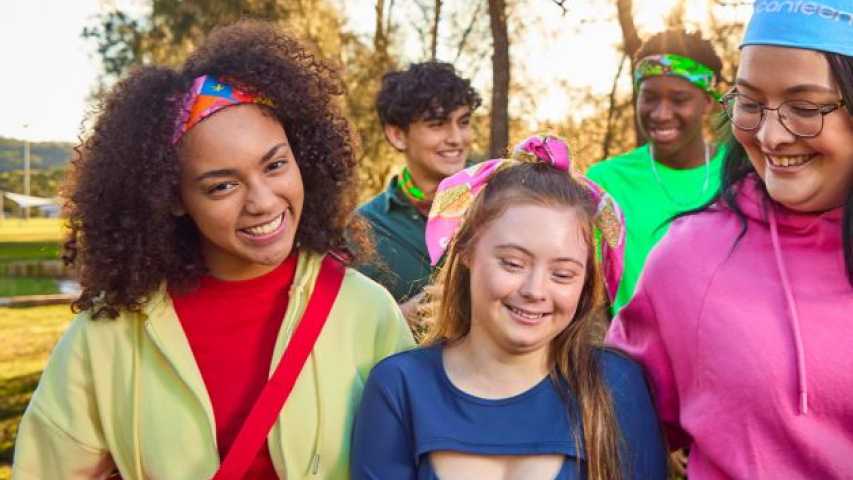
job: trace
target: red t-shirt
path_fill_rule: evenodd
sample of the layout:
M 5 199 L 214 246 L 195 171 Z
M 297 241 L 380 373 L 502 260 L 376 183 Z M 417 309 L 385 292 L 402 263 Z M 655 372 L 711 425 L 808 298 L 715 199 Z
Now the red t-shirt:
M 185 294 L 170 292 L 176 312 L 186 335 L 203 379 L 212 405 L 216 424 L 217 442 L 220 458 L 224 459 L 268 378 L 273 351 L 288 303 L 288 293 L 294 277 L 297 255 L 293 254 L 274 270 L 260 277 L 243 281 L 224 281 L 208 276 L 202 278 L 198 289 Z M 259 453 L 245 478 L 277 479 L 266 443 Z

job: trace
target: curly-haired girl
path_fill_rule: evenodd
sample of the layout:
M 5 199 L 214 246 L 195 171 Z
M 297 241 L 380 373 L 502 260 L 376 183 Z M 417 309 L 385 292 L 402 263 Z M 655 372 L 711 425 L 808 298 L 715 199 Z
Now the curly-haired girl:
M 342 92 L 334 70 L 308 53 L 298 42 L 263 23 L 243 22 L 214 31 L 178 71 L 159 67 L 140 68 L 114 87 L 73 165 L 68 204 L 70 228 L 66 259 L 78 269 L 83 292 L 73 306 L 79 313 L 53 353 L 20 427 L 14 463 L 15 478 L 102 478 L 116 470 L 125 479 L 172 478 L 239 478 L 240 467 L 252 478 L 298 478 L 309 473 L 327 479 L 347 476 L 352 413 L 370 367 L 384 356 L 414 344 L 392 297 L 381 287 L 326 254 L 364 237 L 347 228 L 356 200 L 353 147 L 350 132 L 332 98 Z M 290 374 L 290 396 L 273 384 Z

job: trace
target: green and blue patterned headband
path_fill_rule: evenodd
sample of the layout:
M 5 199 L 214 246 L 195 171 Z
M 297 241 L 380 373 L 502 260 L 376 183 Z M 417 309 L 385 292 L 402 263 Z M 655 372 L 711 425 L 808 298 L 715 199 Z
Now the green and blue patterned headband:
M 648 78 L 658 76 L 671 76 L 683 78 L 718 101 L 722 97 L 713 87 L 715 80 L 715 75 L 712 69 L 693 59 L 675 54 L 656 54 L 645 57 L 638 61 L 634 73 L 634 86 L 638 89 L 641 83 Z

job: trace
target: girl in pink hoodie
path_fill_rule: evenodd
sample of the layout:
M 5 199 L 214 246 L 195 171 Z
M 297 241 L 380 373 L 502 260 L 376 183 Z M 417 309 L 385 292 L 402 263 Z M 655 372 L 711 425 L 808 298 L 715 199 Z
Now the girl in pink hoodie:
M 669 233 L 652 253 L 632 301 L 612 323 L 607 342 L 626 351 L 646 367 L 660 418 L 664 422 L 671 448 L 689 447 L 688 475 L 691 480 L 726 478 L 811 479 L 853 478 L 853 219 L 853 37 L 851 0 L 822 0 L 818 2 L 774 2 L 758 0 L 745 38 L 734 90 L 721 100 L 730 121 L 734 138 L 726 162 L 720 196 L 711 206 L 673 222 Z

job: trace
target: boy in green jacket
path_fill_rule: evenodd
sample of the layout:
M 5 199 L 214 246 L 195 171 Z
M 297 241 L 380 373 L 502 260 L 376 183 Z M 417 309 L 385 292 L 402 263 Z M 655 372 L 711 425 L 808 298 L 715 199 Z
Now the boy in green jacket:
M 371 225 L 376 243 L 377 260 L 357 268 L 387 288 L 402 306 L 404 313 L 410 319 L 420 294 L 432 272 L 424 238 L 426 221 L 435 191 L 440 181 L 465 167 L 472 142 L 471 116 L 482 101 L 467 79 L 459 77 L 451 64 L 438 62 L 411 64 L 408 69 L 386 73 L 375 104 L 387 141 L 402 154 L 405 164 L 403 170 L 391 180 L 387 189 L 360 207 L 359 212 Z

